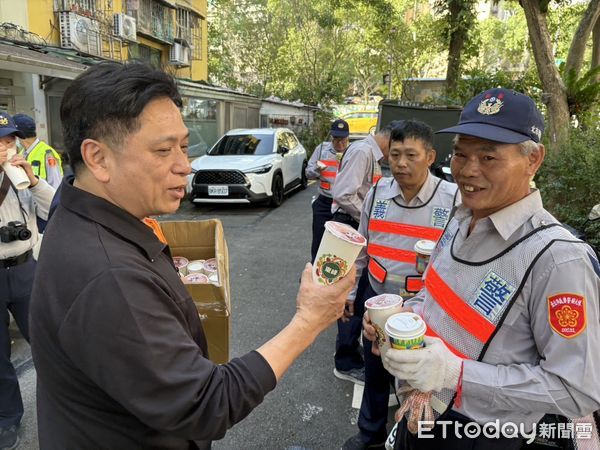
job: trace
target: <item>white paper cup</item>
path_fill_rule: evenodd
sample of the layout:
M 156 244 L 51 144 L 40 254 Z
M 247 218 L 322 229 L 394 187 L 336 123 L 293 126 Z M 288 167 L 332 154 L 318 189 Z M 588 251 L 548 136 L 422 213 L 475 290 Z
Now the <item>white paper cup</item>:
M 204 266 L 205 260 L 194 260 L 189 262 L 187 265 L 187 270 L 188 274 L 199 273 L 204 273 Z
M 403 350 L 412 349 L 418 349 L 425 346 L 424 337 L 427 328 L 423 319 L 417 314 L 410 312 L 402 312 L 392 315 L 387 319 L 385 327 L 385 332 L 390 342 L 391 348 Z
M 401 296 L 392 294 L 382 294 L 371 298 L 366 301 L 365 306 L 368 311 L 370 320 L 376 331 L 376 339 L 378 346 L 382 351 L 385 347 L 389 348 L 389 342 L 384 330 L 387 319 L 394 314 L 399 313 L 403 303 L 403 299 Z
M 178 270 L 180 274 L 186 275 L 188 274 L 187 270 L 187 266 L 189 262 L 187 258 L 179 256 L 175 256 L 174 255 L 173 260 L 175 266 Z
M 9 178 L 15 188 L 20 190 L 28 188 L 30 186 L 30 182 L 28 177 L 25 171 L 22 167 L 18 166 L 14 166 L 7 161 L 1 166 L 5 173 Z
M 183 279 L 184 284 L 206 284 L 210 283 L 208 278 L 205 274 L 201 273 L 193 273 L 186 275 Z
M 325 231 L 321 240 L 313 266 L 313 280 L 319 284 L 328 285 L 332 284 L 344 277 L 354 263 L 360 251 L 366 244 L 366 239 L 353 228 L 348 225 L 342 223 L 331 221 L 325 222 Z
M 414 246 L 414 250 L 416 253 L 416 270 L 419 274 L 423 274 L 429 262 L 430 257 L 436 245 L 436 241 L 426 240 L 418 240 Z

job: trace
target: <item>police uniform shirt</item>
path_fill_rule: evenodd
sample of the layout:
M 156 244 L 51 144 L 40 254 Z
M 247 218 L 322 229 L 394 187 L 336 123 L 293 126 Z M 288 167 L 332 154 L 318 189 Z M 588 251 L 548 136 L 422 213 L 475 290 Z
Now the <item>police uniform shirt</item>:
M 597 264 L 581 244 L 559 243 L 552 245 L 536 262 L 520 293 L 481 361 L 465 360 L 463 369 L 461 407 L 453 409 L 480 423 L 493 421 L 523 423 L 527 426 L 539 421 L 544 414 L 553 413 L 573 418 L 582 417 L 600 408 L 600 333 L 599 316 L 600 280 Z M 472 216 L 471 211 L 461 206 L 457 210 L 453 219 L 459 226 L 453 249 L 455 257 L 470 261 L 483 261 L 500 252 L 534 229 L 557 221 L 543 207 L 539 191 L 534 191 L 525 198 L 477 222 L 471 233 L 467 235 Z M 566 336 L 556 327 L 552 302 L 562 297 L 584 297 L 584 306 L 573 319 L 573 330 Z M 443 280 L 458 276 L 454 262 L 447 260 L 438 266 L 445 269 L 439 275 Z M 422 304 L 427 288 L 406 303 L 422 315 L 427 304 Z M 460 283 L 482 283 L 479 279 L 469 279 L 463 274 Z M 438 247 L 452 244 L 442 235 Z M 515 259 L 524 249 L 516 246 Z M 436 255 L 437 248 L 428 267 L 431 268 Z
M 337 177 L 333 189 L 333 196 L 334 202 L 332 206 L 332 213 L 341 212 L 348 214 L 358 222 L 360 219 L 363 203 L 367 193 L 373 184 L 373 174 L 379 167 L 378 161 L 383 158 L 383 154 L 374 137 L 371 135 L 360 141 L 353 143 L 346 151 L 342 159 Z
M 0 207 L 0 226 L 7 226 L 9 222 L 15 221 L 26 222 L 27 227 L 32 234 L 30 239 L 24 240 L 16 240 L 8 243 L 0 242 L 0 259 L 5 259 L 18 256 L 32 249 L 35 245 L 39 238 L 36 218 L 36 214 L 41 218 L 47 220 L 50 206 L 55 190 L 47 183 L 42 179 L 38 179 L 38 183 L 32 188 L 17 190 L 11 186 L 8 191 L 6 196 Z M 0 184 L 5 174 L 2 170 L 0 173 Z
M 392 200 L 404 206 L 415 207 L 423 205 L 432 199 L 435 191 L 436 197 L 446 199 L 446 204 L 429 204 L 430 208 L 443 206 L 448 215 L 455 204 L 460 203 L 460 193 L 457 193 L 457 184 L 442 181 L 429 172 L 426 180 L 417 194 L 407 203 L 402 190 L 393 177 L 382 178 L 377 185 L 377 198 Z M 373 187 L 368 193 L 362 209 L 358 232 L 369 239 L 369 223 L 375 189 Z M 357 271 L 356 279 L 358 283 L 363 271 L 367 267 L 369 259 L 366 247 L 363 247 L 355 263 Z M 416 275 L 415 267 L 404 264 L 405 271 L 401 273 L 394 272 L 393 275 L 399 276 Z M 378 292 L 379 284 L 371 280 L 371 286 L 378 295 L 385 292 Z M 355 300 L 357 283 L 348 298 L 350 300 Z M 396 207 L 406 214 L 410 214 L 411 210 Z M 395 207 L 394 202 L 387 202 L 390 209 Z M 440 225 L 442 229 L 447 222 L 447 218 Z M 422 226 L 431 226 L 430 223 L 423 223 Z M 437 191 L 438 183 L 441 183 Z
M 210 448 L 210 440 L 222 439 L 227 429 L 244 418 L 275 387 L 276 379 L 271 367 L 258 352 L 253 351 L 220 366 L 207 359 L 207 344 L 196 307 L 175 269 L 169 250 L 143 222 L 110 202 L 63 182 L 60 201 L 46 229 L 31 298 L 30 332 L 32 353 L 38 377 L 37 400 L 39 439 L 45 449 L 84 449 L 101 447 L 113 449 L 151 448 L 156 449 Z

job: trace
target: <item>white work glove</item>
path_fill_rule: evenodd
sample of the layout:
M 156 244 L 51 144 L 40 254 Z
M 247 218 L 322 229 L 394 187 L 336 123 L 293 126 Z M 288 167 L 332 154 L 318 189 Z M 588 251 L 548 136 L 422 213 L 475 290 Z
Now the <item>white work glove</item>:
M 444 388 L 456 389 L 462 368 L 462 359 L 452 353 L 440 339 L 425 336 L 425 347 L 421 349 L 405 350 L 389 349 L 382 360 L 385 369 L 392 375 L 401 380 L 405 380 L 414 388 L 422 392 L 440 391 Z

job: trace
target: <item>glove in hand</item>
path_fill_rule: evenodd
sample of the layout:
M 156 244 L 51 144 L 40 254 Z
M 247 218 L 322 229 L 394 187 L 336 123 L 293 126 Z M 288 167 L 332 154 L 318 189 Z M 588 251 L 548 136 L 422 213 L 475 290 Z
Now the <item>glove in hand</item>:
M 440 391 L 444 388 L 456 389 L 461 371 L 462 365 L 462 359 L 451 352 L 441 339 L 425 336 L 425 347 L 421 349 L 409 350 L 402 350 L 390 349 L 382 359 L 383 365 L 390 374 L 401 380 L 405 380 L 414 388 L 422 392 Z

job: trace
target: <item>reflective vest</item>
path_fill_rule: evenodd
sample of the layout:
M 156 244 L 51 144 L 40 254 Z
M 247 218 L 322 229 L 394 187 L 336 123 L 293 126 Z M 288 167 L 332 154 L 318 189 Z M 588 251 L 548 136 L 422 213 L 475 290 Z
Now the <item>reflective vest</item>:
M 24 155 L 27 161 L 31 164 L 34 174 L 35 175 L 45 180 L 55 188 L 60 184 L 63 174 L 60 155 L 51 147 L 46 143 L 40 140 L 30 151 L 26 151 Z
M 319 182 L 320 193 L 328 197 L 332 198 L 332 191 L 333 184 L 337 175 L 340 163 L 337 158 L 337 154 L 333 149 L 331 143 L 327 143 L 328 145 L 324 146 L 324 142 L 319 148 L 319 162 L 325 165 L 326 167 L 320 171 Z
M 434 176 L 435 188 L 429 199 L 420 206 L 405 206 L 383 194 L 384 189 L 389 189 L 395 181 L 392 177 L 383 179 L 375 186 L 369 216 L 367 253 L 369 257 L 368 268 L 371 285 L 377 293 L 397 293 L 403 290 L 409 293 L 416 293 L 423 287 L 422 276 L 416 272 L 416 254 L 414 250 L 415 243 L 422 239 L 437 241 L 441 236 L 449 218 L 454 204 L 457 187 Z
M 425 275 L 425 283 L 426 289 L 422 315 L 427 325 L 427 335 L 440 338 L 454 354 L 464 359 L 481 361 L 496 333 L 519 295 L 538 257 L 557 241 L 564 241 L 583 244 L 559 225 L 555 223 L 537 228 L 497 254 L 484 261 L 467 261 L 454 257 L 452 250 L 459 227 L 458 221 L 452 220 L 435 249 Z M 432 396 L 431 404 L 437 416 L 452 406 L 456 392 L 450 389 L 444 389 Z

